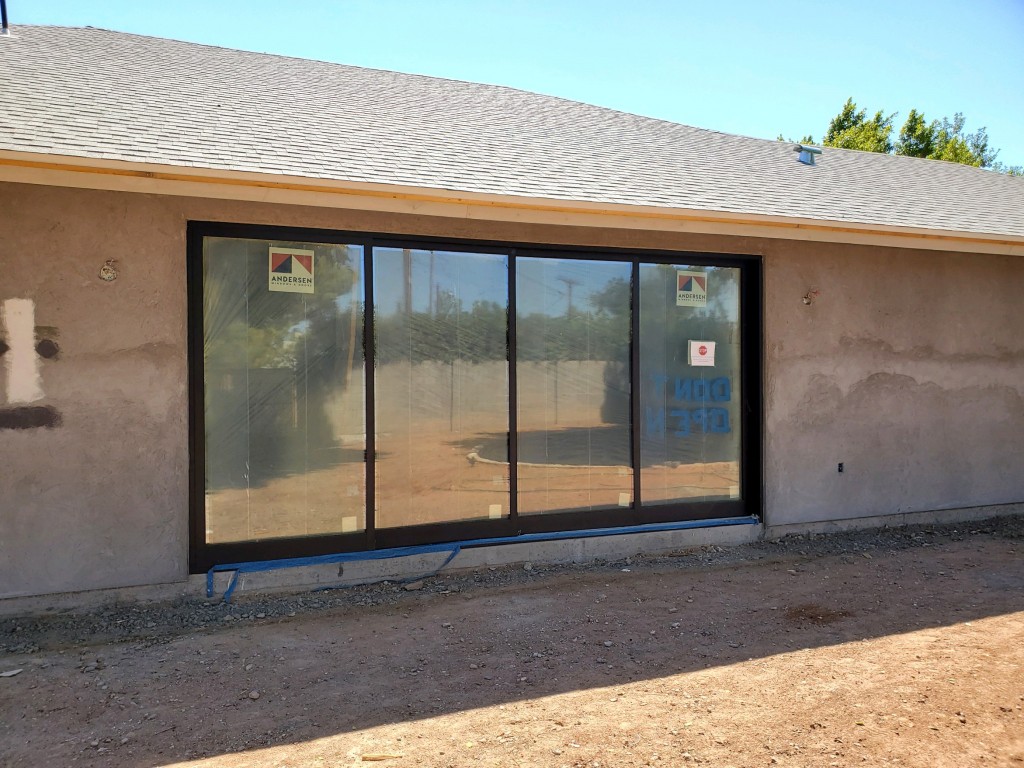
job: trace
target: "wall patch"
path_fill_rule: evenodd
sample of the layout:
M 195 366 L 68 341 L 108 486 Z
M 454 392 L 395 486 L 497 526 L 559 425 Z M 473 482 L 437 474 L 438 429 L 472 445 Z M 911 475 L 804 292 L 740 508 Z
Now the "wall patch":
M 6 402 L 15 407 L 0 407 L 0 429 L 18 429 L 51 428 L 60 424 L 61 414 L 51 406 L 33 406 L 23 405 L 41 400 L 45 397 L 40 370 L 40 358 L 53 359 L 58 355 L 59 347 L 52 338 L 37 338 L 34 302 L 30 299 L 7 299 L 0 302 L 0 356 L 3 360 L 5 384 L 4 391 Z

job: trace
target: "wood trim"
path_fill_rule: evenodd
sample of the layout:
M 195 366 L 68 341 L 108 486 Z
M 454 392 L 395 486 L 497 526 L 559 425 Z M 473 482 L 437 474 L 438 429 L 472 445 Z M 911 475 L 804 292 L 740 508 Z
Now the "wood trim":
M 0 181 L 256 202 L 379 211 L 460 218 L 574 226 L 621 228 L 871 245 L 907 248 L 1024 255 L 1024 239 L 1005 236 L 772 216 L 730 214 L 721 212 L 544 199 L 295 177 L 235 171 L 225 171 L 74 158 L 55 159 L 47 156 L 0 151 Z

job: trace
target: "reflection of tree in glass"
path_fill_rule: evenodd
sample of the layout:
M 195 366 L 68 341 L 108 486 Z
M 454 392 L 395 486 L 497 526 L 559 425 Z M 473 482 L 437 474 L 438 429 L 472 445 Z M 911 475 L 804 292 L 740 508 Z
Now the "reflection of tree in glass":
M 280 247 L 314 250 L 315 293 L 307 294 L 270 291 L 268 285 L 269 242 L 263 241 L 210 239 L 206 243 L 204 270 L 204 304 L 207 450 L 209 486 L 254 484 L 269 478 L 336 463 L 340 454 L 327 412 L 328 401 L 342 390 L 350 380 L 361 338 L 362 312 L 355 296 L 349 297 L 355 283 L 358 250 L 339 245 L 312 245 L 305 243 L 275 243 Z
M 278 247 L 315 249 L 315 294 L 303 294 L 269 291 L 267 281 L 269 244 L 263 241 L 217 240 L 208 241 L 204 275 L 204 298 L 207 334 L 206 357 L 220 365 L 243 366 L 254 368 L 297 368 L 301 354 L 300 345 L 312 336 L 322 343 L 325 329 L 334 323 L 340 313 L 339 300 L 349 294 L 355 278 L 347 246 L 311 246 L 306 243 L 278 243 Z M 319 333 L 309 333 L 314 326 L 319 327 Z
M 476 301 L 468 311 L 451 290 L 439 289 L 436 294 L 433 311 L 406 312 L 377 316 L 376 321 L 378 339 L 387 341 L 377 345 L 377 364 L 407 361 L 415 363 L 430 361 L 450 363 L 454 361 L 477 362 L 507 359 L 507 311 L 503 305 L 492 301 Z
M 623 316 L 629 314 L 630 300 L 630 288 L 628 279 L 616 278 L 611 280 L 601 289 L 590 295 L 590 302 L 598 313 L 614 316 Z
M 589 294 L 584 302 L 590 309 L 578 309 L 579 299 L 567 303 L 566 311 L 562 316 L 538 312 L 519 316 L 517 328 L 518 358 L 525 361 L 604 361 L 620 359 L 624 331 L 623 322 L 628 323 L 629 297 L 628 281 L 616 278 L 611 280 L 601 289 Z M 578 285 L 582 281 L 570 280 L 567 285 Z
M 629 343 L 619 341 L 615 350 L 608 355 L 603 375 L 605 392 L 601 410 L 602 420 L 606 423 L 629 424 L 630 393 L 629 374 Z M 631 301 L 630 281 L 620 278 L 610 281 L 602 290 L 592 294 L 591 301 L 602 314 L 629 325 Z

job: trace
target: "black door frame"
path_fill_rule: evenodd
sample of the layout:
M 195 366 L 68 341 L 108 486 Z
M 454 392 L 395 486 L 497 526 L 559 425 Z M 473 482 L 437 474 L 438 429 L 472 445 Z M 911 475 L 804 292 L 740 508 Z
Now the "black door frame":
M 201 574 L 216 564 L 278 559 L 517 535 L 745 516 L 761 516 L 763 500 L 762 419 L 763 277 L 760 256 L 688 251 L 551 245 L 200 221 L 187 223 L 187 254 L 190 466 L 189 572 Z M 205 538 L 206 455 L 204 417 L 203 239 L 207 237 L 341 244 L 363 247 L 365 400 L 366 418 L 366 530 L 352 533 L 208 544 Z M 374 516 L 375 397 L 374 384 L 373 249 L 377 247 L 423 249 L 504 254 L 508 259 L 509 460 L 510 514 L 502 518 L 377 529 Z M 633 464 L 633 503 L 626 507 L 518 516 L 517 508 L 516 469 L 518 456 L 516 353 L 516 259 L 520 256 L 629 262 L 632 266 L 630 320 L 631 456 Z M 639 323 L 639 267 L 642 262 L 704 266 L 740 268 L 741 498 L 643 506 L 640 485 L 639 345 L 635 336 Z

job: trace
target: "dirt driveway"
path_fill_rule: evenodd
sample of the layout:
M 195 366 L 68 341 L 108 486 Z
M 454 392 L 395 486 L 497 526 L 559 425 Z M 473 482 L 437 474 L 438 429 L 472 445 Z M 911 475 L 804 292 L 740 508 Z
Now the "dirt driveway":
M 788 539 L 723 550 L 704 548 L 664 557 L 579 566 L 488 569 L 433 578 L 413 592 L 391 583 L 310 595 L 263 598 L 227 606 L 195 600 L 159 606 L 112 606 L 93 614 L 0 619 L 0 674 L 23 670 L 0 679 L 0 766 L 355 766 L 632 766 L 1024 766 L 1024 520 L 1017 518 L 963 526 Z

